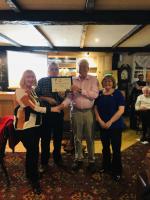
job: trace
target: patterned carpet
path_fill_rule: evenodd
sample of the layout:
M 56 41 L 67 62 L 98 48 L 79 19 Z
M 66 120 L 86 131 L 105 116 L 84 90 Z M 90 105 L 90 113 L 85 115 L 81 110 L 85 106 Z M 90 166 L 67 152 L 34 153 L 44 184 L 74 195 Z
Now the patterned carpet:
M 2 175 L 0 177 L 0 200 L 136 200 L 137 173 L 143 169 L 144 163 L 144 158 L 149 148 L 149 144 L 145 145 L 138 143 L 127 149 L 122 153 L 123 167 L 124 171 L 122 181 L 119 183 L 114 182 L 109 175 L 104 174 L 102 175 L 97 172 L 93 174 L 87 174 L 85 171 L 86 163 L 80 171 L 75 173 L 70 170 L 70 167 L 72 163 L 72 156 L 65 154 L 63 156 L 64 160 L 68 167 L 65 169 L 61 169 L 55 166 L 50 159 L 49 171 L 41 177 L 42 194 L 38 196 L 38 195 L 33 194 L 32 190 L 25 177 L 24 172 L 24 161 L 25 153 L 7 153 L 5 158 L 9 173 L 11 181 L 11 186 L 8 188 L 6 185 L 5 177 Z M 96 159 L 97 169 L 100 165 L 101 159 L 101 155 L 96 155 Z M 0 175 L 2 173 L 1 168 L 0 170 Z

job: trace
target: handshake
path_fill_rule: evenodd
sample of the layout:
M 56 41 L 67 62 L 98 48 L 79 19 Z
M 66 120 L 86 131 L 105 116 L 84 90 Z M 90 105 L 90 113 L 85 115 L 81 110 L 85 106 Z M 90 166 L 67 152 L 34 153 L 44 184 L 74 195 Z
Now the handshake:
M 64 104 L 62 104 L 52 107 L 51 108 L 51 112 L 56 112 L 60 113 L 62 109 L 63 110 L 65 108 Z

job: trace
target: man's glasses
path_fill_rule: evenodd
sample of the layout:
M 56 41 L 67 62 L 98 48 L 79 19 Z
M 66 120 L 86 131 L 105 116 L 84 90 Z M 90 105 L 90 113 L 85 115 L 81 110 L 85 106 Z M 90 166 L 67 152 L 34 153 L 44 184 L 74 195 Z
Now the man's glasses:
M 50 68 L 50 71 L 56 72 L 60 70 L 57 68 Z

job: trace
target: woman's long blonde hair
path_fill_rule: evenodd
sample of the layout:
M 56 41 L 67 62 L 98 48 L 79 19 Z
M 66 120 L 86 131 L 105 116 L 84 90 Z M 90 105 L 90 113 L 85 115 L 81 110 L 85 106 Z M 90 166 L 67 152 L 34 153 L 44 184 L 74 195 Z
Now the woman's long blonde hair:
M 21 88 L 25 88 L 26 87 L 25 83 L 25 79 L 28 74 L 32 74 L 34 77 L 35 78 L 33 86 L 36 86 L 37 84 L 37 82 L 35 74 L 32 70 L 26 70 L 25 72 L 24 70 L 22 77 L 20 81 L 20 86 Z

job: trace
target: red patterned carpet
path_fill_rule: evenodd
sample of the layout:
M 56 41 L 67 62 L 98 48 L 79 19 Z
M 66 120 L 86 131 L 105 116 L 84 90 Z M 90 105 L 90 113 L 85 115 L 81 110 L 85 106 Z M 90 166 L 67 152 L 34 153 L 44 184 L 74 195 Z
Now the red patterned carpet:
M 149 144 L 145 145 L 138 143 L 125 150 L 122 154 L 123 166 L 124 170 L 122 182 L 116 183 L 112 180 L 110 176 L 106 174 L 102 175 L 97 172 L 91 175 L 86 173 L 85 172 L 86 163 L 83 169 L 75 173 L 70 170 L 70 167 L 72 163 L 72 156 L 65 154 L 63 156 L 64 160 L 67 165 L 67 169 L 61 169 L 55 166 L 51 160 L 48 172 L 41 177 L 41 185 L 43 191 L 41 195 L 37 195 L 33 194 L 32 190 L 25 177 L 24 170 L 24 161 L 25 153 L 7 153 L 5 158 L 6 162 L 11 181 L 11 185 L 8 189 L 5 179 L 0 168 L 0 200 L 136 200 L 137 173 L 142 170 L 144 164 L 143 160 L 149 148 Z M 97 159 L 96 162 L 98 168 L 101 162 L 100 155 L 96 155 Z

